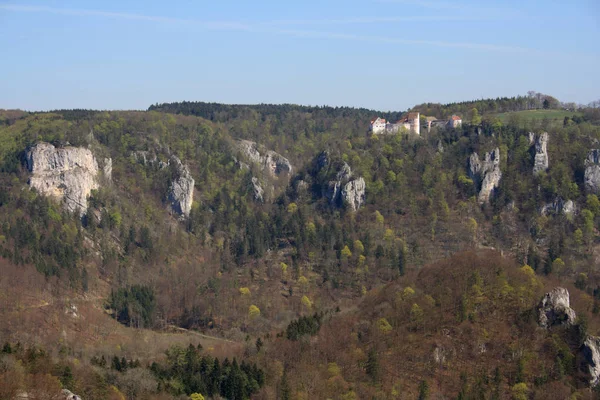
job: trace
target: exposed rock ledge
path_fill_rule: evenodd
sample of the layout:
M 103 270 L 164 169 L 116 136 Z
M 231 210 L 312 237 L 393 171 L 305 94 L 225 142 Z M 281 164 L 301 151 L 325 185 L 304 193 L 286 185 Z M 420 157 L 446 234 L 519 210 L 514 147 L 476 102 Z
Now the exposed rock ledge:
M 237 147 L 248 159 L 250 161 L 260 166 L 273 176 L 279 176 L 282 174 L 287 174 L 291 175 L 293 169 L 291 164 L 288 159 L 282 156 L 282 155 L 271 150 L 262 149 L 257 143 L 246 140 L 240 140 L 236 142 Z
M 352 211 L 356 211 L 363 205 L 365 201 L 366 183 L 362 177 L 354 177 L 350 167 L 345 161 L 340 165 L 335 166 L 331 163 L 328 152 L 324 151 L 318 157 L 316 162 L 318 171 L 331 166 L 337 169 L 334 180 L 329 181 L 324 194 L 332 205 L 337 205 L 346 204 Z
M 548 133 L 544 132 L 535 140 L 535 151 L 533 173 L 536 174 L 546 171 L 549 166 L 549 162 L 547 150 L 548 137 Z
M 497 148 L 492 151 L 485 154 L 483 161 L 480 161 L 478 154 L 476 152 L 471 155 L 469 159 L 469 175 L 480 188 L 478 198 L 479 204 L 488 203 L 494 189 L 498 188 L 502 175 L 500 168 L 500 155 L 499 148 Z
M 589 375 L 589 385 L 593 387 L 597 386 L 600 382 L 600 337 L 588 336 L 584 342 L 581 348 L 581 354 L 583 355 L 584 363 L 584 368 Z
M 591 193 L 600 194 L 600 149 L 593 149 L 589 151 L 587 159 L 585 161 L 585 165 L 586 167 L 584 176 L 585 178 L 585 187 L 587 191 Z
M 58 148 L 48 143 L 41 142 L 31 147 L 26 153 L 26 159 L 28 170 L 32 173 L 28 184 L 42 194 L 53 197 L 64 202 L 67 209 L 71 212 L 77 212 L 82 216 L 87 210 L 87 200 L 92 189 L 98 189 L 98 163 L 89 148 L 71 147 Z
M 174 166 L 176 173 L 176 177 L 171 183 L 168 194 L 168 200 L 173 211 L 183 217 L 189 217 L 192 205 L 193 199 L 194 186 L 195 182 L 190 173 L 188 166 L 183 164 L 179 158 L 175 156 L 171 156 L 170 165 Z
M 549 328 L 555 325 L 573 325 L 576 319 L 576 314 L 574 310 L 570 308 L 570 299 L 568 290 L 561 287 L 557 287 L 550 292 L 545 294 L 540 303 L 538 310 L 539 314 L 538 321 L 540 326 L 544 328 Z

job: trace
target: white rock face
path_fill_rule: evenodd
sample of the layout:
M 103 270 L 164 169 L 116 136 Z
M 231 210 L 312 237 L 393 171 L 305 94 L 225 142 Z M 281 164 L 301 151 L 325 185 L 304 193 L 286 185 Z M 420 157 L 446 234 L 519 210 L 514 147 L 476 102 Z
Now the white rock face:
M 283 174 L 291 175 L 292 171 L 292 166 L 288 159 L 273 151 L 260 149 L 257 143 L 246 140 L 240 140 L 236 143 L 238 148 L 250 161 L 259 165 L 273 176 L 279 176 Z
M 260 202 L 264 202 L 264 190 L 260 184 L 258 178 L 252 176 L 251 180 L 254 194 L 254 198 L 255 200 Z
M 48 143 L 38 143 L 27 151 L 26 156 L 27 166 L 32 175 L 29 181 L 30 186 L 45 195 L 64 201 L 66 208 L 71 212 L 77 212 L 82 216 L 87 210 L 87 200 L 92 189 L 98 189 L 98 164 L 90 149 L 73 147 L 58 148 Z
M 561 324 L 571 325 L 575 322 L 576 314 L 574 310 L 570 308 L 570 302 L 569 293 L 567 289 L 561 287 L 557 287 L 550 292 L 545 294 L 540 303 L 538 309 L 539 315 L 538 322 L 541 327 L 545 328 L 549 328 L 554 325 L 563 325 Z
M 104 160 L 103 173 L 104 177 L 109 181 L 113 180 L 112 179 L 112 159 L 110 158 L 105 158 Z
M 365 202 L 366 183 L 362 177 L 354 177 L 350 166 L 345 161 L 337 169 L 334 180 L 328 182 L 324 195 L 329 200 L 330 204 L 338 206 L 345 203 L 352 211 L 357 211 Z M 326 151 L 317 156 L 316 165 L 318 171 L 330 167 L 329 153 Z
M 170 162 L 175 166 L 177 177 L 172 182 L 168 194 L 168 200 L 173 211 L 181 216 L 186 218 L 189 217 L 193 201 L 194 187 L 195 182 L 191 175 L 188 167 L 182 163 L 180 159 L 175 156 L 172 156 Z
M 61 393 L 65 396 L 65 400 L 82 400 L 81 397 L 73 393 L 67 389 L 63 389 Z
M 500 162 L 500 155 L 499 148 L 495 148 L 492 152 L 486 153 L 483 161 L 480 161 L 478 154 L 474 152 L 469 159 L 469 175 L 480 188 L 478 198 L 479 203 L 481 204 L 489 202 L 492 191 L 498 187 L 502 176 L 499 164 Z
M 536 174 L 543 172 L 547 170 L 549 165 L 549 161 L 547 151 L 548 133 L 544 132 L 535 140 L 535 152 L 536 150 L 534 161 L 533 173 Z
M 446 362 L 446 352 L 445 348 L 437 346 L 436 346 L 433 352 L 433 358 L 436 364 L 438 364 L 442 367 Z
M 585 161 L 586 170 L 585 168 L 585 187 L 588 192 L 596 194 L 600 194 L 600 149 L 593 149 L 588 153 L 588 157 Z
M 571 200 L 566 200 L 568 201 L 564 202 L 562 210 L 563 214 L 567 215 L 568 216 L 572 216 L 577 212 L 576 207 L 573 201 Z
M 593 387 L 597 386 L 600 381 L 600 338 L 593 336 L 588 336 L 585 341 L 581 349 L 585 362 L 587 365 L 589 376 L 590 377 L 589 384 L 592 388 Z
M 345 184 L 341 194 L 344 204 L 348 205 L 352 211 L 356 211 L 364 204 L 365 200 L 365 195 L 366 185 L 364 180 L 361 176 L 359 178 L 352 180 Z

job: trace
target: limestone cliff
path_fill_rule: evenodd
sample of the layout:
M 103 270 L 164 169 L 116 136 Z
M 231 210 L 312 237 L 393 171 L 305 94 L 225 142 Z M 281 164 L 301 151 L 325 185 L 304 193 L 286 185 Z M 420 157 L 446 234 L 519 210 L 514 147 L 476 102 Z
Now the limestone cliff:
M 568 290 L 561 287 L 557 287 L 550 292 L 545 294 L 538 307 L 538 322 L 541 327 L 546 328 L 550 328 L 551 326 L 564 324 L 569 325 L 574 324 L 576 317 L 575 311 L 570 308 L 570 299 Z
M 546 171 L 549 165 L 549 161 L 547 152 L 548 134 L 545 132 L 535 139 L 535 151 L 533 173 L 536 174 Z
M 256 143 L 248 140 L 240 140 L 236 142 L 237 149 L 250 161 L 258 165 L 272 176 L 279 176 L 283 174 L 290 175 L 292 172 L 292 166 L 288 159 L 284 157 L 280 154 L 273 151 L 264 149 Z
M 593 149 L 589 151 L 587 159 L 585 161 L 585 166 L 586 166 L 584 178 L 585 178 L 585 187 L 587 191 L 591 193 L 600 194 L 600 149 Z
M 341 197 L 342 195 L 342 201 L 349 206 L 352 211 L 356 211 L 364 204 L 365 200 L 365 196 L 366 184 L 363 178 L 359 176 L 359 178 L 351 180 L 345 184 L 342 190 Z
M 112 159 L 110 158 L 105 158 L 104 161 L 103 170 L 103 174 L 105 178 L 107 181 L 111 181 L 112 179 Z
M 175 156 L 171 156 L 170 165 L 174 167 L 175 171 L 175 177 L 171 183 L 168 193 L 168 200 L 173 211 L 183 217 L 189 217 L 193 201 L 194 187 L 195 182 L 191 175 L 188 166 L 183 164 L 180 159 Z
M 264 190 L 261 185 L 259 180 L 255 177 L 252 177 L 251 180 L 252 187 L 254 200 L 258 201 L 259 202 L 264 202 Z
M 586 373 L 589 375 L 589 385 L 593 387 L 597 386 L 600 381 L 600 337 L 588 336 L 581 347 L 581 351 L 584 361 L 584 369 L 587 369 Z
M 57 148 L 51 144 L 42 142 L 35 145 L 26 151 L 27 166 L 32 175 L 29 180 L 29 185 L 41 193 L 63 201 L 69 211 L 84 214 L 87 209 L 87 200 L 92 189 L 98 189 L 98 163 L 91 151 L 85 148 L 71 147 Z
M 332 163 L 329 152 L 323 151 L 317 158 L 315 164 L 315 174 L 320 175 L 330 176 L 330 180 L 325 183 L 323 195 L 329 200 L 330 204 L 337 206 L 346 205 L 353 211 L 357 210 L 363 205 L 365 201 L 366 183 L 362 177 L 354 177 L 351 168 L 346 162 L 336 163 Z
M 492 191 L 498 187 L 502 176 L 499 163 L 500 163 L 500 156 L 499 147 L 490 152 L 486 153 L 483 161 L 480 161 L 478 154 L 474 152 L 469 159 L 469 175 L 474 181 L 479 189 L 478 200 L 480 204 L 489 202 Z

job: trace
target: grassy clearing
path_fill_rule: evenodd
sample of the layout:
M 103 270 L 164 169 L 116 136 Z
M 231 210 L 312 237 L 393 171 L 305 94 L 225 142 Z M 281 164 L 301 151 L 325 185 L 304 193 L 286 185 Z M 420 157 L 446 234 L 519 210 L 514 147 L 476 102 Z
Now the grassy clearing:
M 575 115 L 581 115 L 581 113 L 574 112 L 565 110 L 527 110 L 523 111 L 502 113 L 495 115 L 504 123 L 509 122 L 511 118 L 517 117 L 522 119 L 535 120 L 542 120 L 546 119 L 553 120 L 558 120 L 562 121 L 566 116 L 571 117 Z

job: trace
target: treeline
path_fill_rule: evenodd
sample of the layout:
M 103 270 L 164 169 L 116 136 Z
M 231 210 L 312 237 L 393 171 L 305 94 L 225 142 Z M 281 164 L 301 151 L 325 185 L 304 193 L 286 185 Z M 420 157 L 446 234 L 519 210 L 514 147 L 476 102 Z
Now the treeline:
M 562 109 L 561 102 L 552 96 L 530 91 L 526 96 L 502 97 L 477 100 L 444 104 L 436 103 L 424 103 L 413 107 L 411 111 L 417 111 L 424 115 L 430 116 L 434 116 L 441 119 L 448 118 L 454 114 L 458 114 L 464 117 L 475 107 L 480 114 L 510 112 L 539 109 Z
M 212 398 L 220 396 L 230 400 L 241 400 L 248 399 L 260 389 L 265 383 L 265 374 L 255 363 L 249 364 L 243 361 L 239 364 L 235 358 L 231 361 L 227 358 L 221 363 L 218 358 L 214 358 L 210 356 L 201 354 L 201 346 L 195 347 L 190 344 L 188 348 L 173 347 L 167 351 L 166 365 L 154 363 L 149 367 L 159 382 L 159 386 L 173 395 L 199 393 Z
M 348 117 L 365 119 L 366 120 L 375 116 L 379 116 L 391 120 L 398 120 L 402 113 L 400 112 L 383 112 L 364 108 L 342 107 L 318 106 L 306 106 L 291 104 L 266 104 L 242 105 L 184 101 L 184 102 L 165 103 L 152 105 L 147 109 L 150 111 L 157 111 L 177 114 L 192 115 L 200 117 L 217 122 L 226 122 L 233 119 L 246 118 L 250 115 L 254 114 L 258 114 L 263 118 L 273 116 L 280 120 L 286 119 L 286 114 L 295 113 L 311 114 L 316 119 L 324 117 L 333 118 L 344 118 Z

